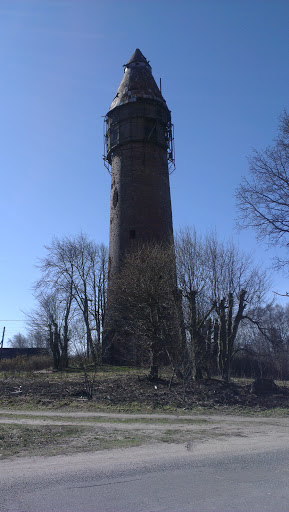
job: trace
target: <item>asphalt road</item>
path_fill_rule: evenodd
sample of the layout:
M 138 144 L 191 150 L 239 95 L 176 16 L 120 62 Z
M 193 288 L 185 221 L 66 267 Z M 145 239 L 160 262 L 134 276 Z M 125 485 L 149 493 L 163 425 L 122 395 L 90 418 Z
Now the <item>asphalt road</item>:
M 196 451 L 189 447 L 168 445 L 158 452 L 156 447 L 146 448 L 146 457 L 144 461 L 142 448 L 119 450 L 98 454 L 79 454 L 75 457 L 60 458 L 47 458 L 47 465 L 42 461 L 40 466 L 37 457 L 29 461 L 13 461 L 18 467 L 11 473 L 11 462 L 2 463 L 0 467 L 0 512 L 150 512 L 154 511 L 181 512 L 289 512 L 289 447 L 286 437 L 280 443 L 264 443 L 264 449 L 253 442 L 250 446 L 235 441 L 230 447 L 230 440 L 222 446 L 213 444 Z

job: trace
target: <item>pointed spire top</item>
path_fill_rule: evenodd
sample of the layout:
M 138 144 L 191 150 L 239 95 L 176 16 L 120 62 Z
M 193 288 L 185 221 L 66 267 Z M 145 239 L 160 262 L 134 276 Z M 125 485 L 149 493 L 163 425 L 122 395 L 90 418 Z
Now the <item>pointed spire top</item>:
M 138 63 L 143 63 L 149 65 L 149 63 L 140 50 L 137 48 L 132 55 L 127 64 L 125 64 L 125 67 L 127 67 L 131 64 Z
M 145 99 L 157 101 L 166 106 L 166 103 L 153 77 L 151 67 L 148 60 L 144 56 L 140 50 L 136 49 L 129 60 L 127 64 L 124 65 L 124 75 L 115 97 L 111 105 L 110 110 L 114 109 L 114 108 L 129 102 L 141 101 Z

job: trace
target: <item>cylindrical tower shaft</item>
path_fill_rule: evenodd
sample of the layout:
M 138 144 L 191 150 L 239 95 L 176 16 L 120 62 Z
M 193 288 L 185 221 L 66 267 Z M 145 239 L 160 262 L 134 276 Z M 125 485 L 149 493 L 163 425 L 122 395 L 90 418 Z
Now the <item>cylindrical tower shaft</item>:
M 119 270 L 121 259 L 127 251 L 137 244 L 151 241 L 170 242 L 173 236 L 171 206 L 166 151 L 161 147 L 142 141 L 144 142 L 130 142 L 124 147 L 116 148 L 112 162 L 112 170 L 110 224 L 110 239 L 109 243 L 110 273 Z

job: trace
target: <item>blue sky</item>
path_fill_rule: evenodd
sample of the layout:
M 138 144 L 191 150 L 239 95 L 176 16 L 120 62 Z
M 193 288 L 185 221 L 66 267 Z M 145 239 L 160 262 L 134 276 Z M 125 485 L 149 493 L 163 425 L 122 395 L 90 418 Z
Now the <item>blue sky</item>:
M 276 134 L 279 115 L 288 104 L 289 68 L 288 64 L 289 22 L 289 0 L 160 0 L 132 1 L 112 0 L 0 0 L 0 54 L 1 70 L 0 93 L 1 110 L 0 135 L 1 190 L 0 209 L 1 240 L 0 267 L 0 337 L 5 324 L 6 340 L 18 331 L 24 332 L 24 312 L 35 306 L 31 288 L 38 275 L 35 265 L 53 236 L 75 235 L 82 231 L 97 242 L 108 243 L 110 177 L 103 165 L 103 120 L 122 78 L 122 66 L 138 47 L 151 63 L 156 82 L 162 77 L 162 92 L 172 113 L 175 130 L 176 170 L 171 177 L 171 188 L 174 229 L 193 224 L 200 233 L 214 228 L 222 239 L 235 238 L 242 249 L 255 252 L 255 260 L 269 267 L 271 258 L 279 249 L 267 251 L 265 245 L 256 245 L 254 233 L 244 232 L 238 235 L 235 229 L 236 208 L 234 194 L 242 176 L 248 173 L 247 158 L 253 147 L 261 149 L 270 143 Z M 289 283 L 282 275 L 272 272 L 272 289 L 284 292 L 289 289 Z

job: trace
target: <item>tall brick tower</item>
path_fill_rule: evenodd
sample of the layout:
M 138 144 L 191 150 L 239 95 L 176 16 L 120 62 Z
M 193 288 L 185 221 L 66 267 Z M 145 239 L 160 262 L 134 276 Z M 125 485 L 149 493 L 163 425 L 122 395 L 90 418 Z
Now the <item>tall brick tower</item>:
M 105 119 L 105 162 L 111 173 L 110 233 L 109 248 L 109 288 L 114 276 L 119 270 L 124 254 L 136 244 L 152 241 L 167 243 L 171 242 L 173 234 L 169 179 L 169 170 L 174 166 L 173 143 L 173 136 L 170 111 L 152 75 L 151 66 L 140 50 L 136 49 L 127 64 L 124 65 L 124 75 L 117 92 Z M 108 295 L 108 301 L 103 349 L 104 360 L 114 361 L 112 342 L 110 300 Z

